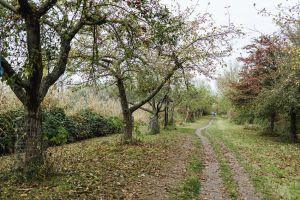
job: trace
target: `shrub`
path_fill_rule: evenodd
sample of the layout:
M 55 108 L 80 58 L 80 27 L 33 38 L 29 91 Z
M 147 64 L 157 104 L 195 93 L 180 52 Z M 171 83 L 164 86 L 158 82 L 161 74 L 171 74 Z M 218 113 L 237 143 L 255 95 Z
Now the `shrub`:
M 100 136 L 104 136 L 110 134 L 120 133 L 122 129 L 123 125 L 123 123 L 119 118 L 113 117 L 107 119 L 100 115 L 88 109 L 84 110 L 83 110 L 70 118 L 76 123 L 76 131 L 72 132 L 71 136 L 72 140 L 80 140 L 93 137 Z
M 67 116 L 62 108 L 53 107 L 43 112 L 43 121 L 42 125 L 43 131 L 45 138 L 50 146 L 59 145 L 69 142 L 73 142 L 84 139 L 112 134 L 120 133 L 123 129 L 123 124 L 122 120 L 116 117 L 106 118 L 90 110 L 83 110 L 75 115 L 71 116 Z M 12 153 L 14 149 L 15 140 L 16 140 L 15 132 L 16 132 L 15 128 L 18 127 L 22 128 L 24 125 L 24 119 L 23 121 L 24 112 L 21 108 L 17 110 L 9 111 L 4 113 L 0 113 L 0 155 L 3 154 Z M 16 119 L 18 119 L 18 124 L 16 124 Z
M 65 114 L 64 110 L 60 108 L 54 107 L 55 108 L 51 108 L 47 111 L 43 112 L 43 133 L 45 136 L 50 146 L 56 145 L 60 145 L 66 143 L 68 138 L 69 134 L 65 127 L 67 121 L 67 117 Z
M 110 128 L 110 133 L 116 134 L 118 133 L 122 133 L 124 128 L 124 124 L 123 120 L 118 117 L 111 117 L 107 119 L 109 120 L 108 121 Z

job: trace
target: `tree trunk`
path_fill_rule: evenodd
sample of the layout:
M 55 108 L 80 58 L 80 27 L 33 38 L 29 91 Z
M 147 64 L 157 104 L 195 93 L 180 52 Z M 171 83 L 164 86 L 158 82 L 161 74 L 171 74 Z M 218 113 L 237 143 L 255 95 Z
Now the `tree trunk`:
M 290 113 L 290 119 L 291 117 L 290 126 L 290 132 L 291 138 L 293 142 L 299 142 L 299 140 L 297 136 L 297 115 L 296 111 L 292 110 Z
M 164 128 L 166 129 L 168 127 L 169 123 L 169 102 L 164 103 L 166 104 L 165 107 L 164 122 Z
M 185 122 L 189 121 L 188 120 L 189 114 L 189 109 L 190 108 L 186 107 L 186 111 Z
M 126 112 L 124 113 L 123 111 L 123 115 L 125 123 L 125 129 L 124 136 L 125 142 L 130 141 L 132 140 L 133 136 L 134 120 L 133 116 L 131 112 Z
M 42 117 L 40 108 L 34 109 L 30 108 L 26 108 L 25 117 L 25 127 L 24 125 L 25 131 L 18 133 L 17 137 L 16 148 L 16 172 L 27 177 L 32 177 L 36 175 L 44 164 L 45 158 L 45 144 L 43 140 L 42 127 Z
M 275 120 L 276 114 L 274 113 L 273 112 L 270 116 L 270 130 L 272 134 L 274 131 L 275 124 Z
M 191 112 L 188 108 L 186 112 L 186 117 L 185 122 L 193 122 L 194 121 L 194 117 L 193 112 Z
M 175 125 L 174 114 L 174 105 L 171 106 L 171 111 L 169 125 L 174 126 Z
M 123 117 L 125 122 L 124 136 L 125 142 L 130 142 L 132 139 L 134 123 L 134 121 L 132 113 L 129 108 L 129 104 L 127 98 L 126 92 L 123 80 L 119 78 L 117 78 L 117 84 L 119 92 L 120 101 L 122 110 Z
M 156 112 L 151 116 L 150 123 L 150 133 L 153 134 L 159 134 L 160 132 L 159 116 L 158 112 Z

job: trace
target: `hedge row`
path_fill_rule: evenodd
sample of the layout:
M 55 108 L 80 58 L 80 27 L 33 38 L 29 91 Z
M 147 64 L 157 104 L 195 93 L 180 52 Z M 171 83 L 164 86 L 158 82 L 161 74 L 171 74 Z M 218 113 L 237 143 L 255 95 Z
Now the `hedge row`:
M 122 120 L 116 117 L 106 118 L 90 110 L 84 110 L 72 116 L 67 116 L 63 109 L 54 107 L 49 110 L 43 112 L 43 133 L 47 142 L 49 146 L 62 145 L 60 144 L 70 143 L 90 138 L 112 134 L 121 133 L 123 126 Z M 0 113 L 0 155 L 14 152 L 14 146 L 16 139 L 16 128 L 18 127 L 22 129 L 24 123 L 23 121 L 24 111 L 20 109 L 3 113 Z

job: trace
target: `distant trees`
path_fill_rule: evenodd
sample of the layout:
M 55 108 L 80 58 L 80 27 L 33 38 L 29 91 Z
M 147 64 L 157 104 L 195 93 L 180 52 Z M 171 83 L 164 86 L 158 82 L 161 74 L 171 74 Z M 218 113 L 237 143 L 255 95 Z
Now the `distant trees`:
M 247 45 L 244 49 L 248 52 L 248 56 L 239 58 L 239 60 L 243 62 L 243 67 L 240 73 L 240 79 L 236 82 L 232 82 L 231 87 L 235 90 L 230 96 L 230 98 L 237 107 L 242 110 L 243 114 L 248 116 L 251 124 L 254 117 L 255 111 L 258 107 L 259 104 L 260 108 L 259 113 L 270 118 L 270 127 L 271 133 L 274 128 L 274 124 L 276 113 L 276 109 L 275 104 L 271 105 L 273 106 L 267 105 L 271 101 L 264 101 L 265 98 L 269 96 L 266 91 L 273 87 L 276 81 L 275 72 L 276 72 L 282 55 L 281 54 L 280 44 L 275 37 L 267 36 L 262 36 L 255 40 L 253 44 Z
M 243 63 L 243 67 L 239 74 L 238 80 L 231 82 L 227 95 L 239 113 L 241 118 L 243 116 L 252 122 L 254 118 L 264 118 L 269 120 L 269 125 L 268 132 L 274 132 L 276 118 L 280 115 L 289 116 L 291 139 L 295 142 L 299 141 L 297 136 L 298 130 L 297 126 L 299 122 L 297 117 L 299 114 L 300 97 L 299 99 L 300 91 L 299 84 L 300 80 L 299 43 L 299 19 L 292 17 L 296 15 L 285 14 L 285 8 L 282 7 L 281 14 L 275 17 L 275 21 L 279 26 L 281 30 L 272 36 L 262 36 L 254 40 L 254 42 L 244 48 L 249 55 L 238 59 Z M 288 9 L 288 13 L 298 12 L 299 4 Z

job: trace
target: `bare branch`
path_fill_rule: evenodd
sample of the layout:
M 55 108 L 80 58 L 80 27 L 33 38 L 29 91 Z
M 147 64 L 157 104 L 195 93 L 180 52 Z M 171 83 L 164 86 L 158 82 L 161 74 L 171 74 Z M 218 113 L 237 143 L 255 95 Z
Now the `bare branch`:
M 26 93 L 25 90 L 28 89 L 28 86 L 18 75 L 7 61 L 7 60 L 1 57 L 0 62 L 1 60 L 1 66 L 3 67 L 4 71 L 4 79 L 7 80 L 7 83 L 11 88 L 16 95 L 24 105 L 27 101 Z
M 23 89 L 28 89 L 28 84 L 23 81 L 15 71 L 5 58 L 1 57 L 0 56 L 1 66 L 3 67 L 5 74 L 6 77 L 9 78 L 13 78 L 15 79 L 14 82 L 21 87 L 25 88 Z
M 130 106 L 130 110 L 132 113 L 138 109 L 154 97 L 162 88 L 166 83 L 173 75 L 175 72 L 180 66 L 176 65 L 175 65 L 164 78 L 155 90 L 154 90 L 148 95 L 149 96 L 145 98 L 138 103 L 134 105 L 131 108 Z
M 57 2 L 57 0 L 49 0 L 47 1 L 43 4 L 41 5 L 37 12 L 39 16 L 44 16 L 42 15 L 46 14 L 46 12 L 52 8 Z
M 59 55 L 58 61 L 55 68 L 54 67 L 53 71 L 44 78 L 43 79 L 41 84 L 40 93 L 41 99 L 43 99 L 47 93 L 51 85 L 53 85 L 59 78 L 65 72 L 68 59 L 69 51 L 70 53 L 71 45 L 70 47 L 71 40 L 64 40 L 64 38 L 61 42 L 60 54 Z
M 61 36 L 62 31 L 62 27 L 60 25 L 56 24 L 55 24 L 49 20 L 44 18 L 42 19 L 44 23 L 54 29 L 57 33 L 58 34 Z
M 153 111 L 149 109 L 142 107 L 138 108 L 146 112 L 153 114 Z M 134 105 L 134 103 L 129 102 L 130 105 Z

